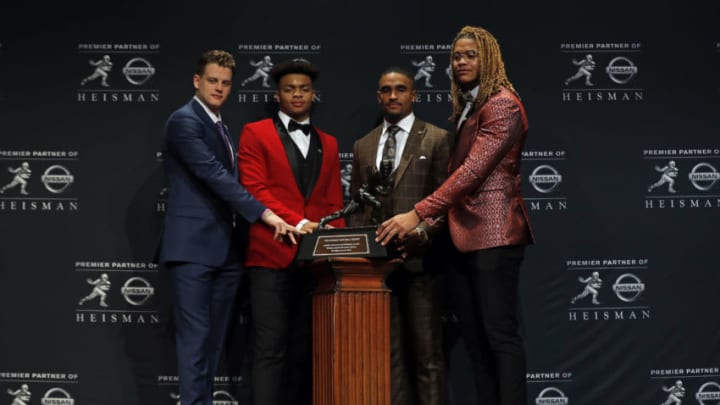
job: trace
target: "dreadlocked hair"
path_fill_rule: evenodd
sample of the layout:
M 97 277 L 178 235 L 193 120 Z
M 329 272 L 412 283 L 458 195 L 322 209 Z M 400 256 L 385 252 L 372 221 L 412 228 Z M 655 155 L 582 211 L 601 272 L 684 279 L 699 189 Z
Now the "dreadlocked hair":
M 465 26 L 458 33 L 453 41 L 450 59 L 451 67 L 453 62 L 452 54 L 454 53 L 457 41 L 461 39 L 470 39 L 475 41 L 478 47 L 478 65 L 479 71 L 478 80 L 479 90 L 474 102 L 476 109 L 480 108 L 491 96 L 498 93 L 503 86 L 519 96 L 514 87 L 507 77 L 499 45 L 495 37 L 488 31 L 479 27 Z M 451 89 L 453 112 L 451 119 L 455 121 L 461 116 L 465 104 L 460 99 L 463 91 L 457 83 L 454 72 L 451 76 Z

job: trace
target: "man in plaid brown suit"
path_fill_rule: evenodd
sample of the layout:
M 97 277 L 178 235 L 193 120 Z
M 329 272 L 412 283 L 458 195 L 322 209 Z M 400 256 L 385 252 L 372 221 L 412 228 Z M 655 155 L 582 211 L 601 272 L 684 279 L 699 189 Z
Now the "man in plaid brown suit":
M 385 184 L 385 195 L 375 195 L 382 201 L 381 218 L 368 206 L 348 219 L 352 226 L 361 226 L 375 224 L 412 208 L 419 201 L 434 191 L 446 179 L 449 154 L 449 139 L 447 131 L 418 119 L 413 115 L 413 102 L 416 96 L 414 79 L 410 73 L 400 68 L 390 68 L 381 74 L 377 95 L 384 117 L 383 123 L 354 143 L 351 196 L 355 196 L 360 188 L 369 184 Z M 433 254 L 427 240 L 443 225 L 430 227 L 422 223 L 403 240 L 401 249 L 406 262 L 388 277 L 387 284 L 393 291 L 391 303 L 391 393 L 393 405 L 409 404 L 410 396 L 415 396 L 413 403 L 422 405 L 441 404 L 443 399 L 444 375 L 441 335 L 440 306 L 440 274 L 427 264 Z M 379 194 L 376 188 L 367 190 L 372 194 Z
M 378 229 L 376 240 L 385 245 L 396 238 L 402 239 L 423 221 L 431 223 L 437 218 L 446 216 L 451 241 L 444 258 L 452 266 L 446 273 L 452 293 L 452 306 L 457 314 L 462 338 L 472 365 L 478 403 L 490 405 L 527 405 L 526 358 L 519 303 L 519 274 L 526 246 L 535 243 L 527 211 L 521 192 L 521 158 L 528 131 L 528 119 L 518 93 L 508 78 L 498 41 L 491 33 L 481 27 L 465 26 L 458 33 L 453 41 L 451 53 L 451 95 L 456 132 L 453 151 L 450 160 L 448 179 L 431 194 L 408 211 L 383 222 Z

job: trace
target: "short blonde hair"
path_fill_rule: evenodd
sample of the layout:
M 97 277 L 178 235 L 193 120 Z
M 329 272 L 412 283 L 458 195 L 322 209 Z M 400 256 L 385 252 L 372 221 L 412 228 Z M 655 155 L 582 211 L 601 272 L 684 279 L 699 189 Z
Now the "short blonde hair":
M 199 59 L 195 73 L 200 76 L 204 74 L 206 66 L 211 63 L 214 63 L 222 67 L 230 68 L 234 75 L 235 65 L 235 61 L 232 55 L 228 52 L 221 50 L 210 50 L 203 53 Z

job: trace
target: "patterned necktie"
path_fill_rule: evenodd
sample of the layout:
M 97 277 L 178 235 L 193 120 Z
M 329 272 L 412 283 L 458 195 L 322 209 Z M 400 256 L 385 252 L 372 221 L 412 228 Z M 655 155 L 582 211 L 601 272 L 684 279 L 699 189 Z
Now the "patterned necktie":
M 229 139 L 225 131 L 224 125 L 223 125 L 222 121 L 216 121 L 215 125 L 221 136 L 224 142 L 226 148 L 228 152 L 229 158 L 233 168 L 235 166 L 235 158 L 233 153 L 233 149 Z
M 288 132 L 292 132 L 296 130 L 301 130 L 307 137 L 310 133 L 310 124 L 301 124 L 293 120 L 290 120 L 288 126 Z
M 471 111 L 474 103 L 474 98 L 470 92 L 461 94 L 460 100 L 466 102 L 462 113 L 458 121 L 456 129 L 459 129 L 467 118 Z
M 394 167 L 396 152 L 396 134 L 400 129 L 397 125 L 393 125 L 387 128 L 387 132 L 388 136 L 384 145 L 380 167 L 380 174 L 387 179 L 393 171 Z

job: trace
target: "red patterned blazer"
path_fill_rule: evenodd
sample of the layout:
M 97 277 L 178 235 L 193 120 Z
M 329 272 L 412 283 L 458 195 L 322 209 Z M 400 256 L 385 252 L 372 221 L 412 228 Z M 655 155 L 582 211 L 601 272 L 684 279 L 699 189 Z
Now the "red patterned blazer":
M 466 120 L 456 138 L 456 144 L 449 163 L 449 177 L 434 193 L 415 205 L 416 210 L 422 218 L 429 222 L 447 212 L 450 234 L 455 245 L 462 253 L 506 245 L 525 245 L 533 242 L 527 211 L 520 192 L 521 179 L 520 174 L 521 151 L 524 145 L 528 128 L 527 118 L 522 104 L 516 95 L 503 87 Z

